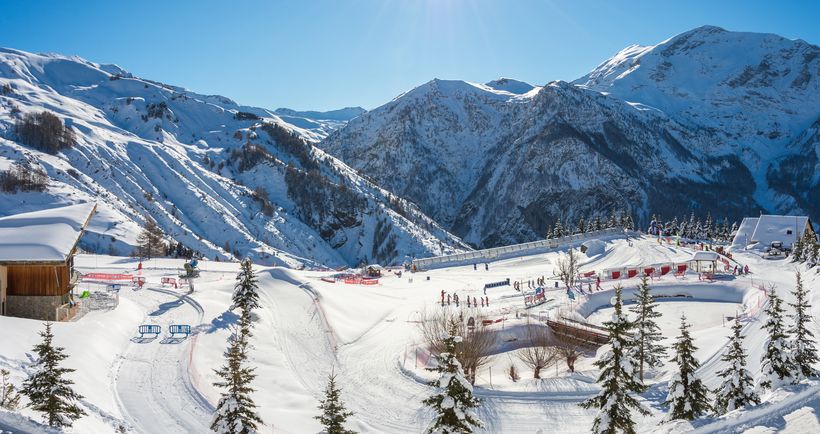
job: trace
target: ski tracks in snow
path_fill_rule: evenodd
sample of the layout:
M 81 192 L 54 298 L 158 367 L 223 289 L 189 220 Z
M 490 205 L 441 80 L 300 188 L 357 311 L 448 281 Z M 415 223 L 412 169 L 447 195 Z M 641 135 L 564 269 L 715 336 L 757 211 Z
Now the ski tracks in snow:
M 115 386 L 117 402 L 132 429 L 141 433 L 194 433 L 207 432 L 213 407 L 196 388 L 192 380 L 192 352 L 196 342 L 196 327 L 203 321 L 204 310 L 195 300 L 181 293 L 157 288 L 147 288 L 137 293 L 134 300 L 149 312 L 144 323 L 162 325 L 164 334 L 147 342 L 134 341 L 128 348 L 120 361 L 115 378 Z M 190 324 L 195 333 L 181 341 L 166 339 L 169 324 Z

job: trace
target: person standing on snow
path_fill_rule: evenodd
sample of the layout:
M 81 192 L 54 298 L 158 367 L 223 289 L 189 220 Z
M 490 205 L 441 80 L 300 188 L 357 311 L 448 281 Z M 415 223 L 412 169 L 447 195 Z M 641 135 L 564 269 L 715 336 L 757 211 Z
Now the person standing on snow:
M 442 307 L 444 304 L 445 292 L 442 288 L 441 293 L 441 303 Z

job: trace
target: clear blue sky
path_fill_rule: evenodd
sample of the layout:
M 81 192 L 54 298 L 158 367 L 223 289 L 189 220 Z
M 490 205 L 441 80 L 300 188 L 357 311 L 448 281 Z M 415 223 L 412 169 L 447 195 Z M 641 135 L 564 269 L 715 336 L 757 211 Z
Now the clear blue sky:
M 115 63 L 139 76 L 181 86 L 203 93 L 224 95 L 248 105 L 323 110 L 355 105 L 371 109 L 388 101 L 400 93 L 434 78 L 455 79 L 483 82 L 503 76 L 540 84 L 556 79 L 573 80 L 629 44 L 652 44 L 697 26 L 709 24 L 740 31 L 770 32 L 820 45 L 820 1 L 759 2 L 755 1 L 585 1 L 385 0 L 203 1 L 16 1 L 0 0 L 0 45 L 30 51 L 78 55 L 99 63 Z

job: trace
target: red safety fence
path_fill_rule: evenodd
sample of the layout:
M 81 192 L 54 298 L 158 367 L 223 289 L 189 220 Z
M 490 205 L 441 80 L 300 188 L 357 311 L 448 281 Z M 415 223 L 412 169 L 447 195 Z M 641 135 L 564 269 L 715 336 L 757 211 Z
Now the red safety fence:
M 612 271 L 611 274 L 611 278 L 614 279 L 619 279 L 621 275 L 621 272 L 619 271 Z
M 362 285 L 375 285 L 379 284 L 379 280 L 377 279 L 362 279 L 361 282 Z
M 660 270 L 660 274 L 662 275 L 666 275 L 671 270 L 671 266 L 662 266 Z
M 361 284 L 362 280 L 361 278 L 348 278 L 344 280 L 345 285 L 346 284 Z
M 133 276 L 129 274 L 119 274 L 97 273 L 87 273 L 82 276 L 82 280 L 89 280 L 114 281 L 123 280 L 132 281 Z
M 583 273 L 583 277 L 591 277 L 595 275 L 596 274 L 595 271 L 588 271 L 590 272 Z
M 331 283 L 335 283 L 337 281 L 333 278 L 323 277 L 320 279 L 325 282 Z
M 655 268 L 653 267 L 647 267 L 649 268 L 644 268 L 643 272 L 645 276 L 649 276 L 653 274 L 655 272 Z
M 631 278 L 636 276 L 638 272 L 638 270 L 636 269 L 628 269 L 627 272 L 627 278 Z
M 169 284 L 176 285 L 176 279 L 172 277 L 162 277 L 161 279 L 161 283 L 162 285 Z

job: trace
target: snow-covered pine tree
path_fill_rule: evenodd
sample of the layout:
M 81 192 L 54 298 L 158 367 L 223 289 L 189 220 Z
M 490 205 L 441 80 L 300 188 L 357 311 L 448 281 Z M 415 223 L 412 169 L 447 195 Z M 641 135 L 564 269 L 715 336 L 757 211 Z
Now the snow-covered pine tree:
M 723 382 L 715 392 L 715 400 L 713 407 L 716 414 L 720 415 L 746 406 L 760 404 L 760 399 L 754 389 L 754 381 L 746 367 L 746 360 L 747 356 L 743 346 L 742 323 L 736 318 L 733 325 L 727 352 L 720 358 L 730 366 L 718 372 L 718 376 L 722 378 Z
M 809 328 L 812 322 L 811 306 L 809 303 L 809 294 L 803 283 L 801 274 L 798 270 L 796 273 L 796 284 L 795 289 L 792 293 L 796 302 L 788 304 L 794 309 L 794 313 L 791 317 L 793 321 L 793 326 L 789 331 L 792 337 L 792 347 L 794 361 L 798 367 L 797 371 L 801 378 L 818 377 L 818 371 L 812 367 L 818 362 L 818 354 L 813 333 Z
M 736 235 L 739 228 L 737 222 L 733 222 L 731 228 L 729 235 L 729 237 L 730 239 L 734 237 Z
M 215 371 L 222 381 L 215 382 L 214 386 L 224 389 L 214 413 L 210 429 L 219 434 L 252 434 L 257 432 L 258 425 L 263 424 L 262 420 L 256 412 L 256 406 L 250 395 L 255 391 L 250 385 L 255 378 L 254 368 L 247 366 L 247 352 L 249 347 L 250 329 L 250 318 L 244 309 L 239 322 L 239 329 L 230 337 L 228 349 L 225 353 L 226 365 Z
M 553 232 L 553 237 L 555 238 L 559 238 L 564 236 L 564 229 L 562 223 L 560 219 L 558 219 L 554 227 Z
M 765 310 L 767 318 L 764 328 L 767 332 L 768 336 L 764 354 L 761 360 L 762 364 L 761 369 L 764 377 L 759 385 L 764 388 L 775 388 L 781 385 L 790 384 L 794 382 L 797 369 L 793 356 L 783 318 L 782 300 L 777 294 L 773 286 L 768 293 L 769 300 Z
M 553 238 L 553 230 L 552 225 L 548 225 L 548 227 L 545 236 L 546 239 L 550 239 Z
M 627 215 L 626 219 L 625 220 L 625 225 L 624 229 L 633 230 L 635 229 L 635 226 L 634 221 L 631 215 Z
M 603 225 L 600 216 L 597 216 L 595 217 L 594 228 L 596 231 L 601 230 L 603 229 Z
M 332 373 L 328 376 L 328 382 L 325 391 L 325 399 L 320 401 L 318 408 L 323 412 L 318 416 L 313 417 L 321 422 L 324 429 L 323 433 L 330 434 L 354 434 L 356 432 L 345 428 L 344 425 L 348 417 L 354 414 L 347 410 L 341 398 L 341 391 L 336 384 L 336 375 Z
M 480 405 L 480 400 L 473 395 L 473 386 L 464 376 L 461 364 L 455 357 L 456 344 L 462 340 L 461 336 L 456 336 L 457 324 L 450 324 L 450 333 L 443 337 L 444 349 L 437 357 L 437 367 L 429 369 L 440 373 L 440 378 L 429 384 L 437 388 L 436 393 L 423 401 L 425 405 L 432 408 L 436 413 L 436 417 L 427 430 L 428 434 L 472 433 L 475 428 L 483 427 L 483 423 L 472 410 Z
M 813 267 L 820 263 L 820 243 L 815 242 L 812 246 L 806 262 L 810 267 Z
M 669 420 L 677 419 L 692 420 L 706 413 L 711 410 L 708 394 L 709 390 L 695 374 L 701 364 L 694 358 L 694 353 L 697 349 L 689 332 L 690 325 L 686 323 L 686 318 L 682 314 L 681 321 L 680 334 L 673 345 L 676 355 L 671 361 L 677 362 L 678 370 L 672 377 L 666 403 L 670 407 Z
M 635 423 L 632 416 L 633 409 L 644 415 L 650 414 L 631 394 L 644 392 L 646 388 L 639 379 L 635 367 L 634 349 L 632 346 L 630 333 L 633 327 L 632 323 L 627 320 L 622 308 L 621 287 L 617 286 L 615 290 L 615 311 L 611 320 L 603 324 L 608 329 L 610 349 L 598 360 L 593 364 L 601 370 L 597 381 L 602 389 L 596 396 L 580 404 L 584 408 L 593 408 L 598 409 L 591 432 L 598 434 L 613 434 L 617 432 L 634 433 Z
M 147 258 L 163 256 L 166 252 L 166 246 L 164 240 L 164 233 L 154 219 L 150 216 L 146 216 L 143 230 L 137 238 L 139 256 Z
M 690 239 L 694 239 L 696 236 L 695 231 L 696 225 L 696 221 L 694 212 L 691 212 L 689 220 L 686 226 L 687 230 L 685 237 Z
M 635 354 L 639 368 L 639 377 L 643 382 L 645 369 L 651 369 L 662 365 L 662 359 L 666 357 L 666 348 L 660 344 L 663 338 L 655 319 L 660 317 L 661 313 L 657 311 L 657 305 L 651 293 L 648 277 L 644 276 L 638 288 L 638 292 L 635 299 L 636 304 L 630 309 L 636 316 L 634 324 L 635 328 L 634 334 Z
M 677 217 L 675 216 L 672 221 L 671 228 L 670 227 L 671 233 L 671 235 L 678 235 L 680 230 L 680 224 Z
M 256 277 L 253 271 L 253 265 L 250 259 L 244 259 L 241 264 L 241 269 L 236 278 L 236 283 L 232 299 L 233 304 L 231 310 L 238 308 L 247 313 L 254 309 L 259 307 L 259 302 L 258 285 Z
M 577 224 L 577 232 L 580 233 L 585 233 L 586 231 L 586 224 L 584 219 L 583 216 L 581 216 Z
M 703 238 L 710 240 L 714 239 L 714 225 L 711 214 L 712 213 L 708 212 L 707 213 L 706 219 L 704 223 L 703 230 L 705 237 Z
M 792 244 L 792 248 L 790 253 L 790 257 L 793 262 L 804 262 L 804 250 L 803 243 L 804 237 L 801 236 L 796 238 L 795 242 Z
M 44 331 L 39 333 L 43 340 L 32 349 L 39 356 L 34 366 L 34 370 L 23 383 L 22 393 L 30 399 L 30 407 L 35 410 L 44 413 L 44 417 L 48 425 L 52 427 L 71 426 L 74 421 L 87 414 L 80 408 L 74 402 L 83 398 L 72 389 L 73 382 L 63 376 L 76 370 L 60 367 L 60 363 L 68 357 L 64 352 L 64 348 L 53 346 L 53 340 L 54 336 L 51 330 L 51 324 L 47 322 Z

